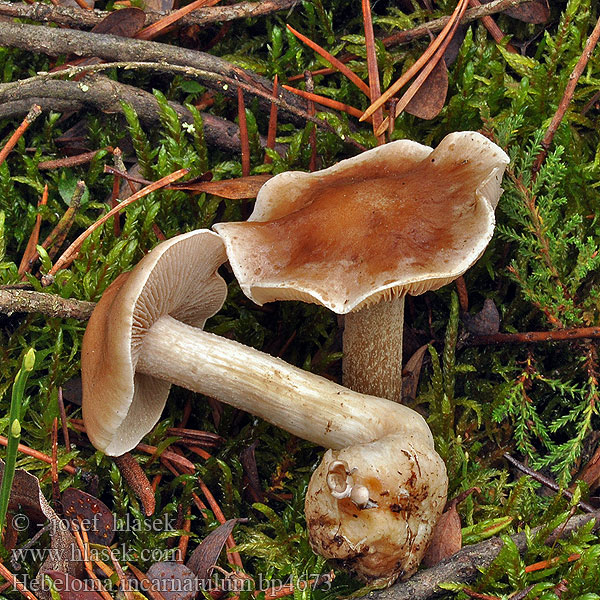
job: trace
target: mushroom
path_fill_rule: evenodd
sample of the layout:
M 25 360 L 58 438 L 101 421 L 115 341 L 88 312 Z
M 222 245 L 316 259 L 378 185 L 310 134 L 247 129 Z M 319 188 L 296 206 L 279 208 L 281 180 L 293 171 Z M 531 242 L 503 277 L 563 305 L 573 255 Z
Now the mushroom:
M 224 238 L 229 261 L 244 293 L 258 304 L 279 300 L 301 300 L 321 304 L 339 314 L 345 314 L 343 384 L 361 392 L 400 401 L 404 296 L 436 289 L 460 276 L 480 257 L 491 238 L 495 224 L 494 211 L 500 195 L 502 174 L 509 160 L 505 153 L 481 134 L 467 131 L 448 134 L 435 149 L 405 139 L 383 145 L 315 173 L 285 172 L 269 180 L 259 191 L 253 212 L 247 222 L 215 224 L 213 228 Z
M 118 277 L 104 294 L 93 313 L 84 336 L 82 352 L 83 414 L 88 435 L 95 446 L 108 454 L 119 455 L 134 447 L 159 419 L 172 383 L 220 400 L 262 418 L 299 437 L 329 448 L 310 482 L 306 498 L 306 517 L 312 546 L 320 555 L 342 561 L 368 581 L 391 582 L 399 576 L 408 576 L 417 568 L 445 502 L 447 483 L 446 466 L 435 451 L 432 436 L 424 418 L 407 407 L 383 399 L 357 393 L 256 350 L 202 330 L 205 320 L 218 310 L 226 297 L 226 286 L 216 270 L 227 258 L 221 237 L 209 230 L 199 230 L 176 237 L 157 246 L 129 273 Z

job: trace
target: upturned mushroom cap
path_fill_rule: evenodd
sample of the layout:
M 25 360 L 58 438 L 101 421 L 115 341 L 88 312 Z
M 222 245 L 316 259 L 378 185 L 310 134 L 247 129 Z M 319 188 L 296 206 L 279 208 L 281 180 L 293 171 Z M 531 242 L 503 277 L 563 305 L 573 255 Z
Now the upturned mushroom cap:
M 494 210 L 502 191 L 500 183 L 509 158 L 499 147 L 477 132 L 457 132 L 446 136 L 435 150 L 407 139 L 389 143 L 316 173 L 288 172 L 273 177 L 260 190 L 253 213 L 246 223 L 219 223 L 213 227 L 224 239 L 232 268 L 245 294 L 259 304 L 276 300 L 294 299 L 320 303 L 341 315 L 393 295 L 418 294 L 440 287 L 464 273 L 481 255 L 492 236 L 495 222 Z
M 315 551 L 325 557 L 338 560 L 346 567 L 353 569 L 366 581 L 381 584 L 391 583 L 398 577 L 407 578 L 416 570 L 427 548 L 434 527 L 442 512 L 446 500 L 447 478 L 444 463 L 427 440 L 417 435 L 409 439 L 401 435 L 390 435 L 372 443 L 357 445 L 339 450 L 328 450 L 310 480 L 305 503 L 305 510 L 311 545 Z
M 194 327 L 202 328 L 206 320 L 220 309 L 226 297 L 227 289 L 226 282 L 216 273 L 217 269 L 226 259 L 223 243 L 217 234 L 207 230 L 199 230 L 178 236 L 161 244 L 144 257 L 133 272 L 120 275 L 104 293 L 89 322 L 84 336 L 82 351 L 83 412 L 87 433 L 94 446 L 111 455 L 120 455 L 134 447 L 159 419 L 167 398 L 171 383 L 135 371 L 145 334 L 160 317 L 167 315 Z

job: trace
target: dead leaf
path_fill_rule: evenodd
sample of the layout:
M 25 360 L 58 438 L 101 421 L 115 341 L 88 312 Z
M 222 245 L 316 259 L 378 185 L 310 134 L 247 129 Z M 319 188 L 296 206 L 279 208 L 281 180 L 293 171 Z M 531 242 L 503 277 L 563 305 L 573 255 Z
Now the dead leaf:
M 251 445 L 245 448 L 240 455 L 240 461 L 243 467 L 246 485 L 245 489 L 253 502 L 264 502 L 264 495 L 260 483 L 255 455 L 255 451 L 258 444 L 258 440 L 255 440 Z
M 594 492 L 598 488 L 600 480 L 600 447 L 598 447 L 593 455 L 577 476 L 577 479 L 585 482 L 590 487 L 590 492 Z M 574 483 L 569 489 L 572 491 L 575 486 Z
M 99 23 L 90 31 L 97 33 L 110 34 L 124 37 L 132 37 L 144 27 L 146 16 L 143 10 L 133 7 L 112 11 Z
M 76 577 L 83 575 L 83 565 L 75 539 L 65 522 L 61 519 L 47 502 L 40 489 L 38 478 L 21 469 L 16 469 L 9 501 L 9 509 L 14 512 L 23 511 L 29 518 L 41 523 L 48 519 L 50 526 L 50 549 L 38 572 L 39 587 L 43 587 L 42 574 L 47 571 L 60 571 Z M 4 471 L 4 462 L 0 460 L 0 481 Z
M 50 570 L 45 572 L 53 581 L 57 592 L 59 593 L 61 600 L 102 600 L 102 596 L 97 592 L 93 590 L 93 581 L 89 580 L 85 581 L 71 576 L 63 572 L 54 570 Z
M 261 187 L 273 176 L 266 174 L 219 181 L 191 183 L 185 182 L 174 187 L 178 189 L 209 193 L 224 198 L 234 200 L 238 200 L 250 198 L 255 198 Z
M 59 6 L 77 8 L 81 8 L 78 3 L 74 0 L 59 0 L 58 4 Z M 85 0 L 85 2 L 89 8 L 93 9 L 95 5 L 95 0 Z
M 460 518 L 456 509 L 456 504 L 454 501 L 448 510 L 443 513 L 435 527 L 431 542 L 423 559 L 423 564 L 427 567 L 431 567 L 459 551 L 462 546 L 462 535 Z
M 235 518 L 227 520 L 213 531 L 199 544 L 190 557 L 187 562 L 187 567 L 196 574 L 199 580 L 208 580 L 212 569 L 216 563 L 228 537 L 232 532 L 237 523 L 246 521 L 246 519 Z
M 440 112 L 444 106 L 448 89 L 448 76 L 445 62 L 442 58 L 433 69 L 406 107 L 405 111 L 419 118 L 428 120 L 436 117 Z
M 172 10 L 174 5 L 174 0 L 146 0 L 144 8 L 148 11 L 159 12 L 166 12 Z
M 62 495 L 62 503 L 64 515 L 78 525 L 78 517 L 81 519 L 86 528 L 90 542 L 107 546 L 111 544 L 114 537 L 114 518 L 113 514 L 110 510 L 103 502 L 91 495 L 81 490 L 74 488 L 67 488 Z
M 536 24 L 546 23 L 549 19 L 550 15 L 550 10 L 548 0 L 533 0 L 505 10 L 504 14 L 527 23 Z
M 482 310 L 473 315 L 465 313 L 461 316 L 463 322 L 466 330 L 471 334 L 476 335 L 491 335 L 498 333 L 500 324 L 500 316 L 497 307 L 492 299 L 486 297 Z
M 428 348 L 429 344 L 425 344 L 420 347 L 411 357 L 406 363 L 402 371 L 402 399 L 413 400 L 417 397 L 416 396 L 423 360 Z
M 447 68 L 453 64 L 457 58 L 467 33 L 469 29 L 469 25 L 459 25 L 456 30 L 444 53 L 443 58 Z
M 165 562 L 154 563 L 147 572 L 147 577 L 151 582 L 154 589 L 158 590 L 165 600 L 192 600 L 200 589 L 199 582 L 195 575 L 189 568 L 182 564 L 175 562 Z

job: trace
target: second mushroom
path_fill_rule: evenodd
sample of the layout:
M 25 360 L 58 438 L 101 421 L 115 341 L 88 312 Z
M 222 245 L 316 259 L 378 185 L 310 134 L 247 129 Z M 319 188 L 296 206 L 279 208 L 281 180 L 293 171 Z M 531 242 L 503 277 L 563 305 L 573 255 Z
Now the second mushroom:
M 503 150 L 476 131 L 449 133 L 435 149 L 407 139 L 389 143 L 315 173 L 287 172 L 270 179 L 261 189 L 248 222 L 217 224 L 213 228 L 224 238 L 230 263 L 244 293 L 258 304 L 279 300 L 300 300 L 317 303 L 345 316 L 343 372 L 343 384 L 359 392 L 401 401 L 402 339 L 405 295 L 433 291 L 460 276 L 482 255 L 493 234 L 495 222 L 494 211 L 500 195 L 502 175 L 509 159 Z

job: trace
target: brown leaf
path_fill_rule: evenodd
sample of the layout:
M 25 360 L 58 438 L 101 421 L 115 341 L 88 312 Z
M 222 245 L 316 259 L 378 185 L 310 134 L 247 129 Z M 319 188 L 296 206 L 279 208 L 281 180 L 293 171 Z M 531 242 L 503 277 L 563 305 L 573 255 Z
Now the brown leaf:
M 250 198 L 255 198 L 261 187 L 273 176 L 266 174 L 219 181 L 191 183 L 185 182 L 179 185 L 172 187 L 177 187 L 177 189 L 190 190 L 212 194 L 224 198 L 234 200 L 238 200 Z
M 466 330 L 473 335 L 491 335 L 499 332 L 500 320 L 500 316 L 497 307 L 492 299 L 486 297 L 482 310 L 473 315 L 466 313 L 461 316 Z
M 133 37 L 138 31 L 142 29 L 145 23 L 146 15 L 140 8 L 130 7 L 114 11 L 110 13 L 90 31 L 97 33 L 110 34 L 124 37 Z
M 17 469 L 14 478 L 9 501 L 9 509 L 16 512 L 20 510 L 26 513 L 32 519 L 42 522 L 47 519 L 50 524 L 50 550 L 38 573 L 38 580 L 41 580 L 41 573 L 50 570 L 57 570 L 78 577 L 83 574 L 83 563 L 79 557 L 79 550 L 74 537 L 66 524 L 56 513 L 48 503 L 41 492 L 38 479 L 25 470 Z M 0 460 L 0 481 L 4 471 L 4 462 Z
M 240 461 L 243 467 L 245 477 L 247 485 L 246 492 L 250 495 L 252 502 L 264 502 L 264 495 L 260 483 L 260 479 L 258 474 L 258 470 L 256 462 L 255 451 L 258 444 L 258 440 L 255 440 L 251 445 L 243 449 L 240 455 Z
M 513 18 L 532 24 L 540 24 L 545 23 L 549 20 L 550 14 L 550 10 L 548 0 L 533 0 L 505 10 L 504 13 Z
M 467 33 L 469 29 L 469 25 L 459 25 L 456 30 L 444 53 L 443 58 L 447 68 L 453 64 L 457 58 Z
M 448 89 L 448 76 L 445 62 L 442 58 L 433 69 L 406 107 L 405 111 L 419 118 L 428 120 L 436 117 L 440 112 L 444 105 Z
M 144 8 L 148 11 L 161 12 L 166 12 L 172 10 L 174 5 L 174 0 L 146 0 Z
M 591 492 L 593 492 L 598 488 L 600 480 L 600 446 L 591 458 L 583 468 L 577 478 L 577 479 L 585 482 L 589 487 Z M 575 486 L 571 486 L 571 488 Z
M 199 580 L 204 580 L 208 579 L 211 571 L 216 563 L 228 537 L 232 532 L 237 523 L 246 521 L 246 519 L 241 519 L 237 518 L 228 520 L 213 531 L 199 544 L 192 554 L 187 562 L 187 567 L 196 574 Z
M 425 344 L 418 349 L 405 364 L 402 374 L 402 399 L 415 400 L 423 361 L 429 344 Z
M 90 542 L 98 544 L 110 545 L 114 537 L 114 517 L 111 511 L 102 501 L 87 493 L 75 488 L 67 488 L 62 495 L 62 503 L 64 515 L 78 525 L 78 516 L 82 521 L 86 528 Z
M 430 545 L 423 559 L 423 564 L 427 567 L 431 567 L 459 551 L 462 546 L 462 535 L 460 518 L 456 509 L 456 503 L 452 503 L 451 507 L 447 511 L 443 513 L 435 527 Z
M 161 562 L 153 564 L 147 572 L 147 577 L 152 583 L 155 589 L 159 590 L 165 600 L 192 600 L 196 595 L 199 588 L 199 582 L 195 575 L 189 568 L 182 564 L 175 562 Z
M 102 596 L 97 592 L 93 590 L 93 581 L 85 581 L 56 570 L 50 570 L 45 572 L 53 581 L 57 592 L 59 593 L 61 600 L 102 600 Z

